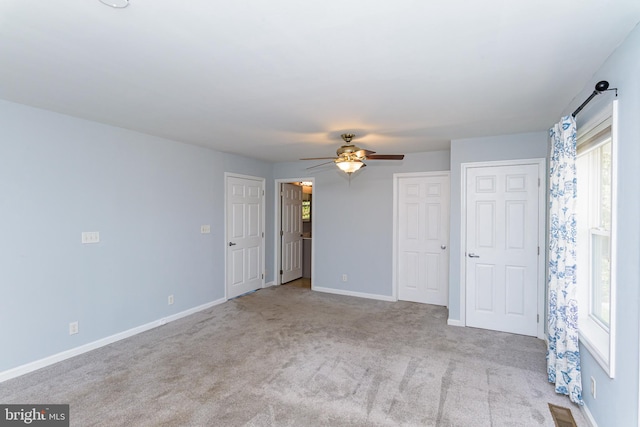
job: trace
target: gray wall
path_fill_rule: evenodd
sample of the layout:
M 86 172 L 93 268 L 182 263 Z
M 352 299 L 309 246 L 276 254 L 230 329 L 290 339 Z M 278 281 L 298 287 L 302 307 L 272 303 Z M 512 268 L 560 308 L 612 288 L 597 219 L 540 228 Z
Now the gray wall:
M 16 367 L 159 319 L 224 297 L 224 171 L 265 177 L 267 184 L 271 182 L 271 164 L 150 136 L 4 101 L 0 101 L 0 320 L 0 333 L 5 351 L 0 352 L 0 371 Z M 272 187 L 267 185 L 267 266 L 272 265 L 273 204 Z M 93 245 L 81 245 L 81 231 L 100 231 L 101 243 Z M 79 320 L 80 334 L 69 336 L 67 325 Z M 200 234 L 201 224 L 211 224 L 211 235 Z M 168 294 L 174 294 L 176 304 L 167 306 Z
M 452 141 L 451 151 L 411 154 L 401 162 L 377 162 L 354 176 L 351 182 L 334 169 L 307 171 L 308 161 L 273 165 L 10 103 L 0 100 L 0 291 L 0 335 L 12 350 L 0 352 L 0 372 L 223 297 L 224 293 L 224 171 L 266 177 L 266 256 L 267 282 L 273 280 L 274 210 L 273 178 L 314 177 L 316 286 L 387 296 L 391 295 L 392 247 L 392 174 L 398 172 L 451 170 L 451 214 L 450 319 L 459 319 L 460 247 L 460 165 L 465 162 L 547 157 L 547 132 Z M 620 89 L 618 249 L 617 341 L 617 376 L 611 381 L 585 349 L 581 352 L 586 405 L 600 426 L 638 425 L 639 360 L 640 202 L 638 187 L 640 180 L 640 48 L 640 32 L 638 28 L 607 61 L 564 113 L 569 114 L 593 89 L 595 82 L 604 79 Z M 80 231 L 101 231 L 100 245 L 80 245 Z M 587 382 L 592 375 L 598 383 L 598 399 L 590 398 Z M 68 336 L 68 322 L 79 320 L 81 334 Z M 200 235 L 199 225 L 211 224 L 212 234 Z M 175 294 L 176 304 L 167 307 L 167 294 Z M 340 282 L 342 273 L 349 274 L 349 283 Z
M 449 170 L 449 151 L 439 151 L 405 155 L 404 161 L 371 161 L 366 168 L 353 175 L 350 183 L 346 175 L 331 164 L 326 168 L 306 170 L 313 162 L 293 162 L 275 164 L 273 177 L 284 179 L 306 177 L 314 177 L 315 181 L 313 192 L 314 216 L 314 286 L 330 288 L 338 290 L 385 296 L 392 296 L 393 178 L 393 174 L 401 172 L 444 171 Z M 342 282 L 341 275 L 348 274 L 348 282 Z
M 460 320 L 460 287 L 461 279 L 460 275 L 461 261 L 460 257 L 461 249 L 461 163 L 508 160 L 542 158 L 547 158 L 547 132 L 542 132 L 530 133 L 479 138 L 453 140 L 451 144 L 451 196 L 450 259 L 449 320 Z
M 611 380 L 585 348 L 581 346 L 583 397 L 588 408 L 599 426 L 638 426 L 639 378 L 639 320 L 640 250 L 640 147 L 640 29 L 639 26 L 594 75 L 592 80 L 567 108 L 564 114 L 570 114 L 593 90 L 596 82 L 606 80 L 614 87 L 619 88 L 618 181 L 618 198 L 617 214 L 618 234 L 617 247 L 618 261 L 615 267 L 617 276 L 617 304 L 616 378 Z M 603 104 L 615 98 L 614 92 L 609 92 L 599 96 L 578 115 L 578 126 Z M 593 399 L 590 394 L 590 376 L 597 381 L 597 399 Z

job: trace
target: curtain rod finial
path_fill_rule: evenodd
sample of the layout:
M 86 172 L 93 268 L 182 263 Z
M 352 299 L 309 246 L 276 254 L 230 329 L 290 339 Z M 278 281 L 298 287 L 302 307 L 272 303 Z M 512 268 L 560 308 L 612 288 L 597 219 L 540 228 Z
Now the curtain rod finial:
M 609 87 L 609 83 L 606 81 L 600 81 L 595 85 L 595 89 L 597 92 L 601 92 L 606 91 Z

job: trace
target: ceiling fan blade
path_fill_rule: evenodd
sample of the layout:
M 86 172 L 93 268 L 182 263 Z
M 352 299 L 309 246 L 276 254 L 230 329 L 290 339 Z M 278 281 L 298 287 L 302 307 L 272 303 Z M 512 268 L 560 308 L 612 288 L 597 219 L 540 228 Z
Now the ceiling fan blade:
M 374 155 L 369 155 L 365 158 L 368 160 L 401 160 L 405 157 L 404 156 L 403 154 L 399 155 L 387 154 L 388 155 L 382 154 L 372 154 Z
M 376 152 L 364 149 L 361 149 L 353 153 L 360 159 L 367 157 L 367 158 L 375 153 Z
M 330 159 L 333 160 L 336 158 L 334 157 L 317 157 L 313 158 L 302 158 L 298 160 L 326 160 Z
M 334 163 L 333 159 L 332 161 L 326 162 L 316 165 L 306 168 L 307 170 L 315 168 L 326 165 L 330 163 Z

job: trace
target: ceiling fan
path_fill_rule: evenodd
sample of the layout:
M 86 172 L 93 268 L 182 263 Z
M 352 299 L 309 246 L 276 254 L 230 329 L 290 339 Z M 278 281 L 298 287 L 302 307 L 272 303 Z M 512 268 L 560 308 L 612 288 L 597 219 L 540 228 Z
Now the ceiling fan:
M 341 135 L 344 143 L 336 152 L 337 157 L 327 157 L 305 158 L 299 160 L 318 160 L 331 159 L 331 161 L 310 167 L 309 169 L 324 165 L 333 162 L 336 166 L 349 175 L 357 171 L 362 167 L 366 166 L 363 160 L 403 160 L 404 154 L 375 154 L 375 152 L 358 147 L 351 143 L 352 139 L 355 137 L 355 134 L 346 133 Z

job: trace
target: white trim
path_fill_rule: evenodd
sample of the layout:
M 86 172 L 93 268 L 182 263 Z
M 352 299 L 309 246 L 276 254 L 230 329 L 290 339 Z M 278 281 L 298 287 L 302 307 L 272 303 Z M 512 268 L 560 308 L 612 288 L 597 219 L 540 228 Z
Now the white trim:
M 55 354 L 36 361 L 32 362 L 1 372 L 0 373 L 0 383 L 54 364 L 105 346 L 155 328 L 196 313 L 226 302 L 226 298 L 222 298 L 217 300 L 156 320 L 104 338 L 82 345 L 78 347 Z
M 263 288 L 271 287 L 276 286 L 275 283 L 275 281 L 271 281 L 267 283 L 266 282 Z
M 613 379 L 615 376 L 617 307 L 617 253 L 618 213 L 619 209 L 618 198 L 618 100 L 613 100 L 610 105 L 604 106 L 600 112 L 583 126 L 584 132 L 577 138 L 587 138 L 596 131 L 606 129 L 607 124 L 610 123 L 611 129 L 611 159 L 612 163 L 611 178 L 612 183 L 611 190 L 611 205 L 612 213 L 610 237 L 610 261 L 611 265 L 610 280 L 610 318 L 608 332 L 589 316 L 580 315 L 579 338 L 584 347 L 592 356 L 608 376 Z M 592 296 L 590 287 L 585 293 L 585 289 L 579 286 L 580 301 L 590 301 Z M 587 302 L 587 314 L 590 310 L 590 302 Z M 581 308 L 581 312 L 585 313 L 585 308 Z M 585 151 L 581 155 L 589 152 Z
M 610 335 L 605 333 L 599 325 L 597 325 L 592 319 L 590 328 L 586 326 L 587 320 L 580 323 L 581 330 L 579 332 L 579 338 L 580 342 L 583 346 L 606 373 L 612 378 L 614 378 L 608 368 L 609 362 L 607 359 L 610 352 L 610 342 L 607 354 L 603 354 L 600 350 L 597 340 L 593 340 L 589 338 L 589 335 L 593 336 L 595 331 L 599 332 L 603 336 L 605 341 L 609 340 Z
M 546 231 L 545 227 L 546 219 L 546 158 L 534 158 L 532 159 L 519 159 L 499 161 L 473 162 L 461 163 L 461 198 L 460 251 L 459 255 L 460 259 L 460 320 L 449 320 L 453 322 L 459 322 L 459 326 L 466 326 L 466 253 L 466 214 L 467 210 L 466 201 L 467 194 L 466 187 L 468 169 L 480 167 L 513 166 L 534 164 L 538 166 L 538 175 L 540 182 L 538 189 L 538 244 L 540 251 L 538 258 L 538 300 L 537 307 L 539 319 L 537 327 L 537 337 L 543 340 L 545 336 L 545 317 L 546 261 Z
M 430 171 L 428 172 L 394 173 L 393 176 L 393 213 L 392 260 L 392 296 L 396 301 L 398 298 L 398 269 L 398 229 L 399 225 L 398 212 L 399 191 L 398 187 L 401 178 L 441 177 L 447 177 L 449 181 L 448 185 L 449 189 L 448 199 L 450 204 L 451 195 L 450 180 L 450 171 Z M 447 307 L 450 307 L 450 302 L 447 297 Z M 449 295 L 449 283 L 447 286 L 447 292 Z M 451 245 L 447 240 L 447 246 Z M 450 233 L 450 225 L 449 227 L 448 233 Z M 450 211 L 450 206 L 447 207 Z
M 393 192 L 392 197 L 393 215 L 392 222 L 393 226 L 392 237 L 392 297 L 397 300 L 398 292 L 398 277 L 397 279 L 398 271 L 398 259 L 397 261 L 398 253 L 398 231 L 397 233 L 398 225 L 398 202 L 399 198 L 398 193 L 399 177 L 409 176 L 409 173 L 405 174 L 393 173 Z
M 466 327 L 466 217 L 467 206 L 466 203 L 466 191 L 467 171 L 469 163 L 461 163 L 460 168 L 461 173 L 460 190 L 460 221 L 461 219 L 460 228 L 459 257 L 460 263 L 459 267 L 460 271 L 459 304 L 459 326 Z
M 538 259 L 538 339 L 545 339 L 546 335 L 545 331 L 546 317 L 545 300 L 546 302 L 546 284 L 547 280 L 546 276 L 547 254 L 547 236 L 546 224 L 547 210 L 546 196 L 547 190 L 547 174 L 546 159 L 538 159 L 539 163 L 539 170 L 538 170 L 540 182 L 538 194 L 539 207 L 538 212 L 538 244 L 540 252 Z
M 614 379 L 616 366 L 617 318 L 617 271 L 618 265 L 617 254 L 618 232 L 618 192 L 617 190 L 619 182 L 618 166 L 619 162 L 618 155 L 618 100 L 612 100 L 612 125 L 611 129 L 612 135 L 612 179 L 613 183 L 612 188 L 611 200 L 614 217 L 611 226 L 611 249 L 611 266 L 612 266 L 610 278 L 611 283 L 610 294 L 610 301 L 609 348 L 609 377 Z
M 611 118 L 611 110 L 609 109 L 608 104 L 603 106 L 598 112 L 591 112 L 594 114 L 585 121 L 580 120 L 577 131 L 577 139 L 579 140 L 584 138 L 588 138 L 596 134 L 611 123 L 607 123 Z M 613 100 L 612 103 L 617 102 L 617 100 Z
M 231 172 L 225 172 L 224 174 L 225 178 L 230 177 L 234 177 L 244 179 L 261 181 L 265 181 L 265 178 L 263 177 L 249 175 Z
M 447 321 L 448 326 L 464 327 L 466 326 L 463 322 L 457 319 L 453 319 L 449 318 Z
M 587 405 L 585 404 L 580 407 L 580 409 L 585 419 L 589 425 L 589 427 L 598 427 L 597 423 L 596 422 Z
M 266 274 L 265 258 L 266 256 L 266 236 L 265 232 L 266 218 L 266 191 L 266 179 L 262 177 L 253 176 L 229 172 L 224 172 L 224 228 L 225 226 L 224 234 L 225 238 L 224 243 L 224 279 L 225 299 L 228 299 L 228 274 L 227 255 L 228 229 L 227 207 L 228 199 L 227 189 L 228 187 L 228 178 L 232 177 L 237 178 L 257 181 L 261 183 L 262 196 L 261 209 L 261 227 L 263 234 L 261 245 L 262 258 L 261 263 L 262 273 L 261 288 L 265 288 Z
M 274 267 L 273 265 L 274 278 L 273 282 L 275 286 L 281 285 L 281 277 L 279 273 L 281 262 L 281 241 L 279 233 L 280 229 L 281 213 L 280 184 L 285 183 L 308 181 L 312 182 L 312 191 L 313 199 L 315 199 L 317 191 L 315 180 L 313 177 L 299 177 L 297 178 L 280 178 L 274 180 L 274 207 L 275 211 L 274 220 Z M 311 289 L 314 290 L 315 275 L 314 262 L 316 252 L 315 249 L 315 225 L 316 221 L 314 220 L 316 211 L 315 207 L 316 203 L 311 202 L 311 237 Z
M 344 290 L 332 288 L 322 287 L 316 287 L 318 286 L 312 288 L 315 291 L 334 294 L 348 296 L 378 300 L 391 302 L 395 302 L 398 300 L 392 296 L 364 293 Z

